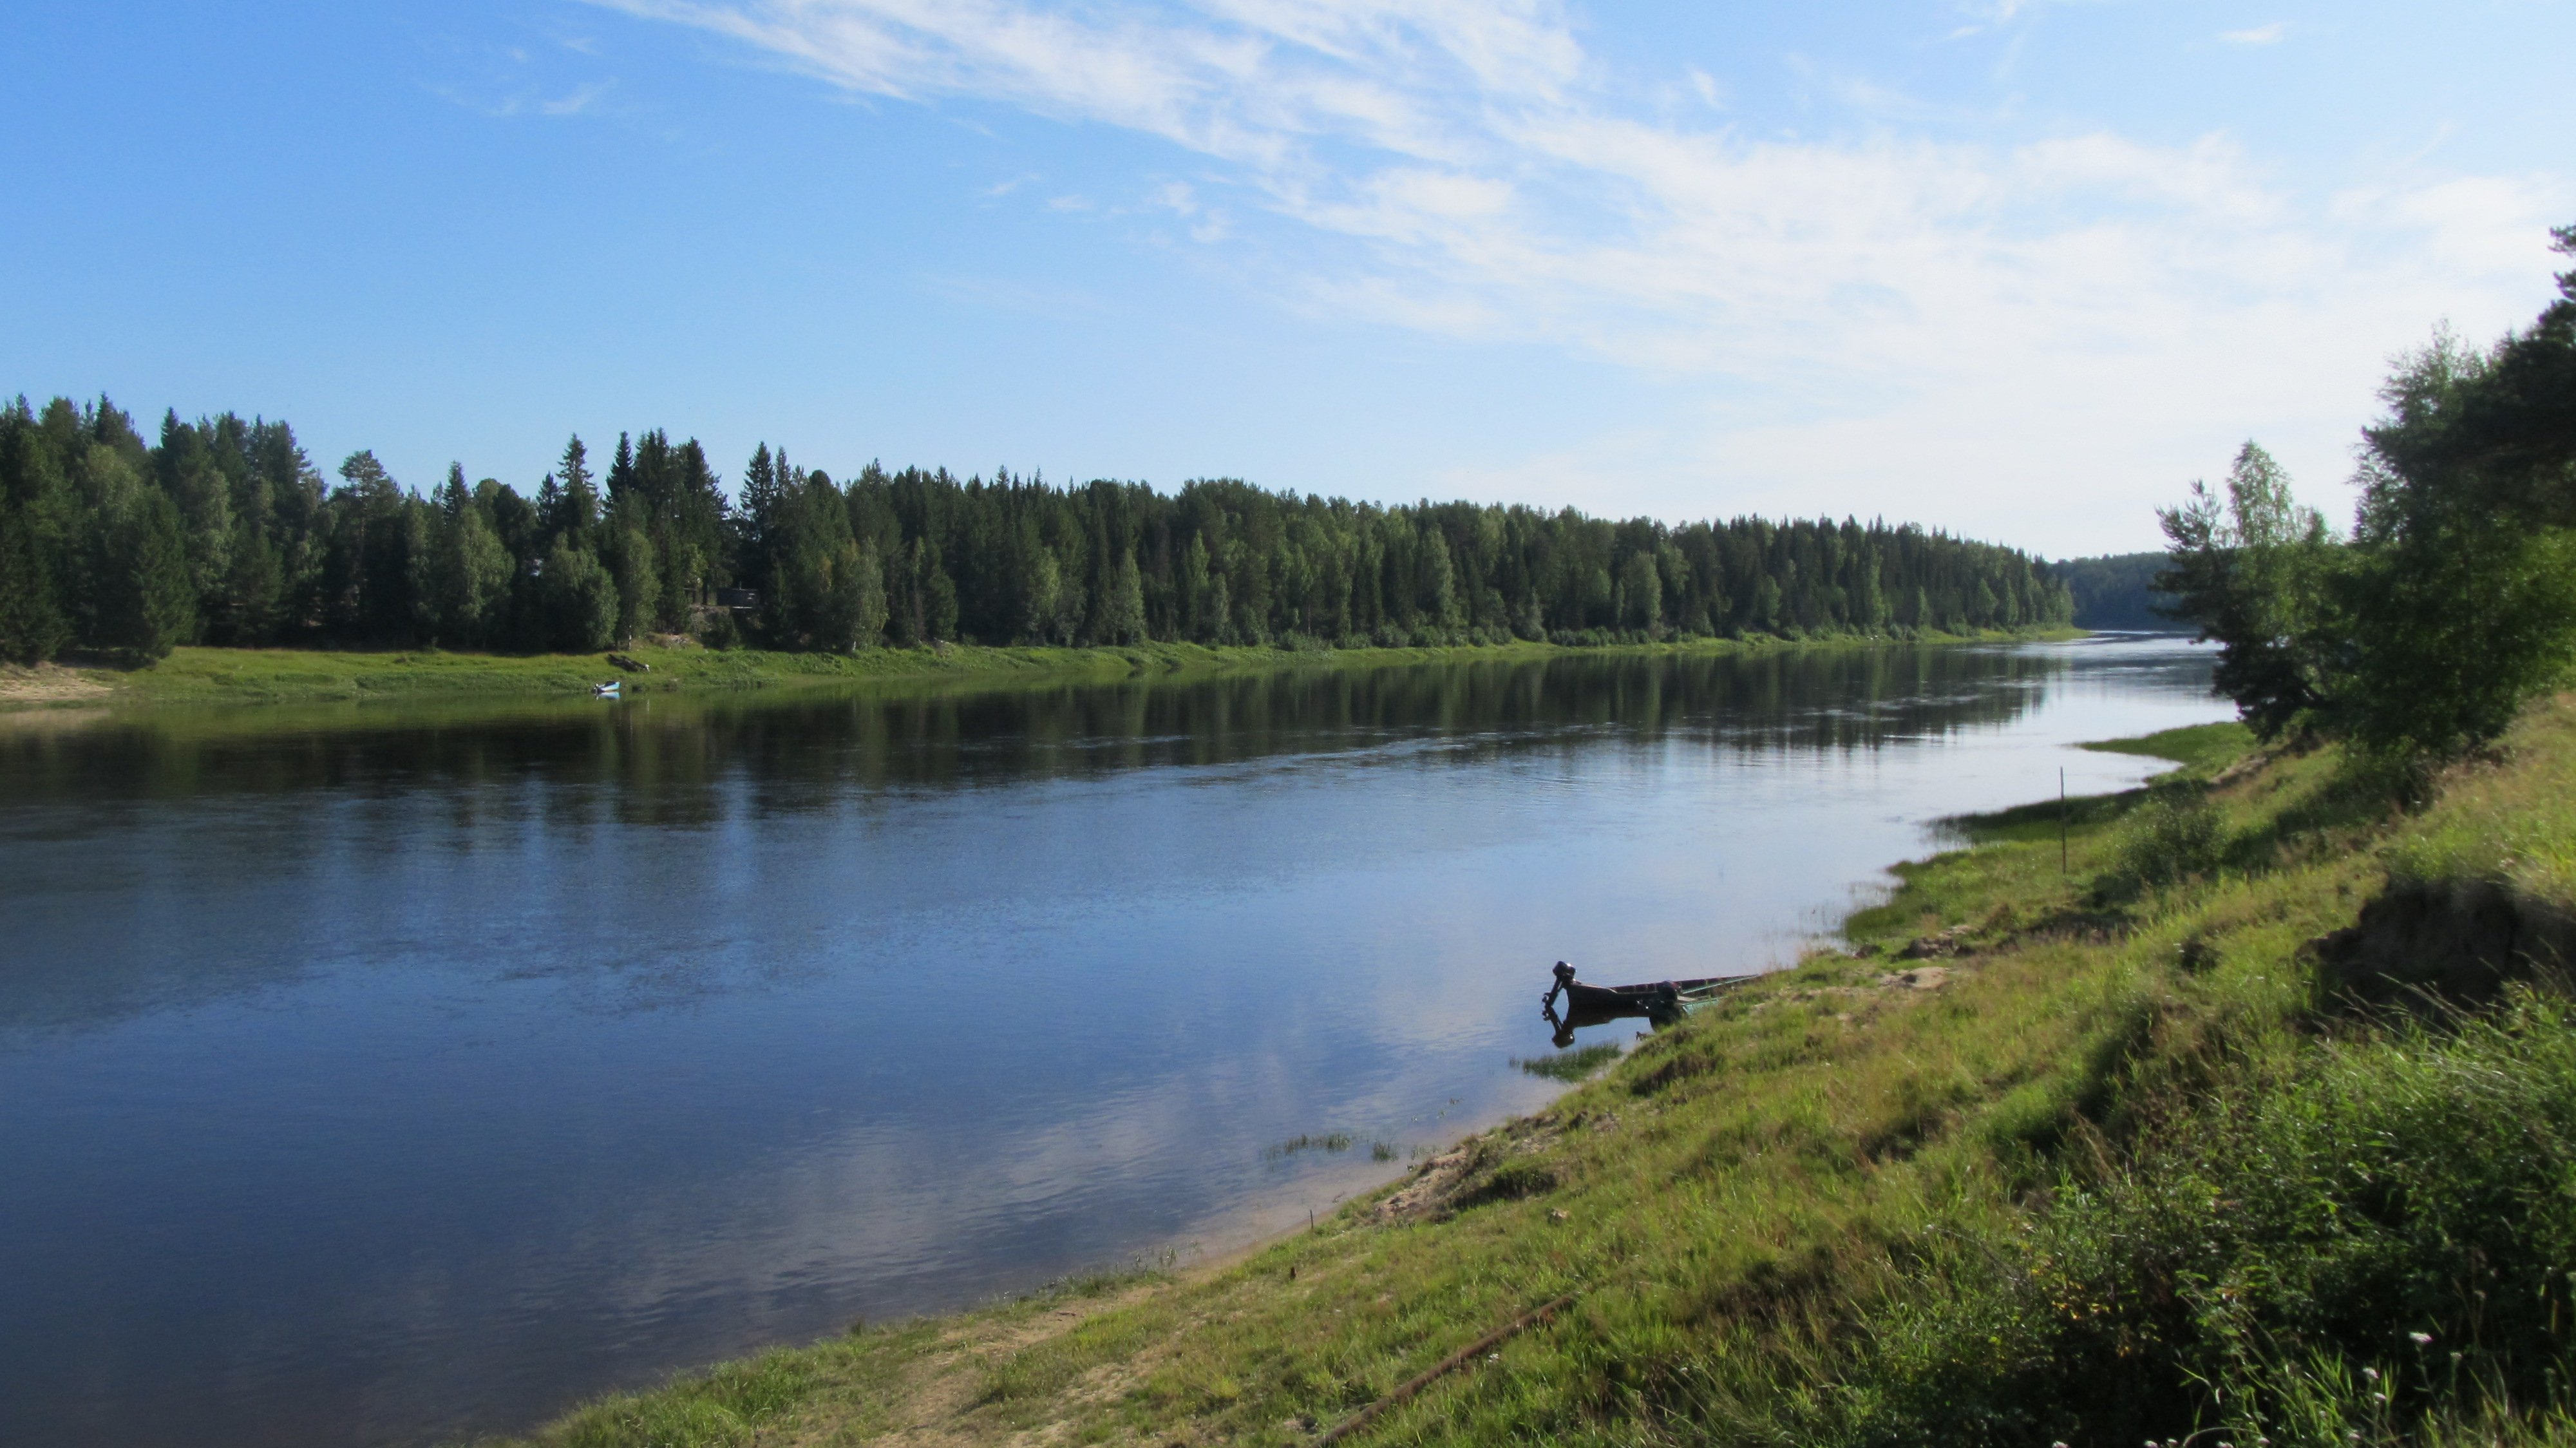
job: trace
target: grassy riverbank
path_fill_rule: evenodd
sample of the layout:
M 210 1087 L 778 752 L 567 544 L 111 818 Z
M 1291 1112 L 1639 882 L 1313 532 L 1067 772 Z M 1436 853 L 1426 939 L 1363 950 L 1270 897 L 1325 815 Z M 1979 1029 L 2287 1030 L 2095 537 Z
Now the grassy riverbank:
M 1874 646 L 1882 640 L 1826 636 L 1797 642 L 1766 637 L 1571 650 L 1549 644 L 1336 650 L 1165 644 L 1091 648 L 944 646 L 870 650 L 850 655 L 639 645 L 615 654 L 647 666 L 643 671 L 622 670 L 609 655 L 517 655 L 420 651 L 182 648 L 148 668 L 88 667 L 0 668 L 0 707 L 73 703 L 130 705 L 313 702 L 392 698 L 582 694 L 601 681 L 618 678 L 628 692 L 770 688 L 858 682 L 990 680 L 1108 681 L 1138 676 L 1287 667 L 1375 667 L 1393 663 L 1535 659 L 1571 653 L 1634 652 L 1748 652 L 1794 648 Z M 2073 638 L 2078 630 L 1982 637 L 1986 639 Z M 1941 634 L 1931 641 L 1968 641 Z
M 2055 802 L 1962 821 L 1971 847 L 1903 868 L 1894 895 L 1847 922 L 1848 945 L 1756 983 L 1645 1042 L 1545 1111 L 1473 1138 L 1316 1226 L 1230 1265 L 1111 1276 L 954 1318 L 858 1330 L 580 1409 L 528 1441 L 552 1446 L 932 1442 L 1308 1444 L 1373 1403 L 1368 1441 L 2086 1444 L 2190 1439 L 2273 1444 L 2573 1442 L 2566 1373 L 2576 1252 L 2576 1030 L 2563 996 L 2510 985 L 2469 1016 L 2372 990 L 2374 962 L 2457 948 L 2478 926 L 2418 910 L 2395 936 L 2380 898 L 2436 888 L 2518 914 L 2533 941 L 2568 918 L 2576 700 L 2533 709 L 2496 759 L 2456 770 L 2429 811 L 2402 818 L 2333 751 L 2254 759 L 2234 725 L 2183 731 L 2117 747 L 2185 761 L 2156 788 L 2075 802 L 2063 825 Z M 1484 1335 L 1560 1298 L 1568 1304 L 1411 1393 L 1406 1383 Z

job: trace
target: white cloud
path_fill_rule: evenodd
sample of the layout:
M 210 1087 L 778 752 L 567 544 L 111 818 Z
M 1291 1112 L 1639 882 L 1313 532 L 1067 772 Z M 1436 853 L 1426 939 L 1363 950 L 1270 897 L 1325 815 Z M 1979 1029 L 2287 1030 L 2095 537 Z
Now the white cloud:
M 2221 32 L 2218 38 L 2227 44 L 2258 46 L 2278 43 L 2286 37 L 2290 28 L 2287 22 L 2276 21 L 2257 27 Z
M 573 116 L 591 111 L 610 89 L 611 82 L 602 81 L 582 85 L 561 98 L 540 101 L 538 107 L 540 113 L 549 116 Z
M 1303 245 L 1247 248 L 1245 266 L 1291 306 L 1452 336 L 1543 343 L 1675 378 L 1706 377 L 1712 405 L 1658 433 L 1654 448 L 1678 490 L 1692 477 L 1733 479 L 1743 497 L 1887 498 L 1889 512 L 2009 531 L 2034 508 L 2143 507 L 2142 488 L 2171 494 L 2196 458 L 2259 430 L 2348 438 L 2382 358 L 2442 314 L 2501 325 L 2519 317 L 2567 189 L 2551 177 L 2393 180 L 2320 203 L 2300 198 L 2223 134 L 2170 146 L 2080 129 L 2013 144 L 1934 140 L 1890 93 L 1839 83 L 1873 125 L 1838 140 L 1768 140 L 1679 120 L 1597 66 L 1551 0 L 1189 0 L 1049 9 L 1021 0 L 600 0 L 626 10 L 730 36 L 846 90 L 932 102 L 957 96 L 1155 136 L 1200 157 L 1200 184 L 1165 184 L 1151 198 L 1213 244 L 1240 230 L 1210 202 L 1221 191 Z M 1478 475 L 1558 499 L 1581 487 L 1579 450 Z M 2001 0 L 1968 11 L 1981 24 L 2025 19 L 2048 0 Z M 1601 479 L 1642 477 L 1614 440 L 1591 453 Z M 1932 476 L 1959 506 L 1900 505 Z M 2311 462 L 2339 472 L 2340 440 L 2313 446 Z M 1683 73 L 1712 106 L 1715 81 Z

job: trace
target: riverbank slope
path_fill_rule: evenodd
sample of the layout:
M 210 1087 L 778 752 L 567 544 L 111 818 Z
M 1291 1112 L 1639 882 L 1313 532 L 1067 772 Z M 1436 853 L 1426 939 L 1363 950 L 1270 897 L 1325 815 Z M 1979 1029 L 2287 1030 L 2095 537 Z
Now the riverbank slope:
M 1308 649 L 1168 643 L 1084 648 L 942 645 L 841 654 L 707 649 L 693 643 L 645 644 L 600 654 L 552 655 L 186 647 L 145 668 L 0 666 L 0 708 L 62 705 L 326 702 L 381 698 L 579 694 L 613 678 L 628 692 L 767 688 L 896 681 L 1110 681 L 1137 676 L 1288 667 L 1374 667 L 1404 663 L 1519 660 L 1599 652 L 1750 652 L 1796 648 L 1880 646 L 1888 640 L 1837 635 L 1798 640 L 1754 636 L 1743 639 L 1572 648 L 1544 643 L 1409 648 Z M 1925 643 L 2079 638 L 2081 631 L 2064 629 L 2012 634 L 1926 635 Z
M 1370 1441 L 2024 1443 L 2215 1439 L 2293 1444 L 2576 1441 L 2563 1370 L 2576 1314 L 2576 1023 L 2562 994 L 2522 983 L 2576 897 L 2576 697 L 2532 709 L 2496 757 L 2455 770 L 2428 811 L 2404 817 L 2335 751 L 2258 756 L 2235 725 L 2181 731 L 2125 746 L 2186 762 L 2155 788 L 1962 820 L 1970 847 L 1902 868 L 1892 897 L 1847 922 L 1847 949 L 1818 953 L 1651 1037 L 1545 1111 L 1472 1138 L 1307 1231 L 1218 1269 L 1109 1275 L 959 1317 L 871 1327 L 582 1408 L 527 1440 L 544 1446 L 916 1442 L 1317 1444 L 1364 1412 Z M 2434 954 L 2448 974 L 2403 973 Z

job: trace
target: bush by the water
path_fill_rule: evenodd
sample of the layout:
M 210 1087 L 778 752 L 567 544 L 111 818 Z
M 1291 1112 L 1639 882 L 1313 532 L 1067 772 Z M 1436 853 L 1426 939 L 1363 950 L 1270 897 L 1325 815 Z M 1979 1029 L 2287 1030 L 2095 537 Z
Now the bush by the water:
M 2144 889 L 2163 889 L 2190 877 L 2208 874 L 2219 866 L 2226 839 L 2221 815 L 2196 784 L 2177 782 L 2151 788 L 2148 799 L 2133 812 L 2122 829 L 2115 866 L 2102 880 L 2102 893 L 2111 898 L 2127 898 Z
M 2349 541 L 2337 539 L 2318 512 L 2295 504 L 2287 474 L 2256 444 L 2244 445 L 2221 494 L 2195 482 L 2186 503 L 2162 513 L 2171 564 L 2155 583 L 2219 650 L 2217 683 L 2262 736 L 2315 732 L 2346 738 L 2390 762 L 2448 759 L 2497 737 L 2527 701 L 2559 686 L 2576 660 L 2576 325 L 2576 269 L 2559 276 L 2560 296 L 2528 327 L 2481 351 L 2445 333 L 2398 365 L 2380 393 L 2388 409 L 2363 435 L 2360 502 Z M 2559 250 L 2576 256 L 2576 226 L 2554 233 Z

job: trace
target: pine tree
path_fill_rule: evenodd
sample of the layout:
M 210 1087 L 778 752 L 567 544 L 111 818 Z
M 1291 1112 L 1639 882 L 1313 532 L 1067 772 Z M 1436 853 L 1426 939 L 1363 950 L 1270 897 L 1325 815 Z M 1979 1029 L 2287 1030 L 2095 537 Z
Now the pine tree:
M 577 549 L 591 546 L 600 511 L 599 495 L 587 462 L 586 447 L 577 434 L 570 436 L 557 470 L 540 494 L 544 535 L 549 547 L 555 539 L 568 539 Z M 627 444 L 621 434 L 619 460 L 622 466 L 627 460 Z
M 23 665 L 55 659 L 70 640 L 70 627 L 57 602 L 35 530 L 21 509 L 0 498 L 0 657 Z
M 175 646 L 192 641 L 197 629 L 196 594 L 187 553 L 184 524 L 175 503 L 155 486 L 135 489 L 109 533 L 109 554 L 104 572 L 106 615 L 100 644 L 124 657 L 147 662 L 165 657 Z
M 1456 570 L 1446 541 L 1437 529 L 1427 529 L 1419 551 L 1424 565 L 1420 604 L 1427 623 L 1444 634 L 1453 633 L 1462 622 Z
M 1183 555 L 1180 580 L 1180 602 L 1178 626 L 1183 635 L 1203 642 L 1212 640 L 1215 622 L 1209 608 L 1209 559 L 1204 537 L 1193 532 Z
M 916 582 L 919 590 L 922 640 L 926 642 L 951 640 L 957 635 L 958 599 L 954 581 L 946 569 L 937 545 L 928 538 L 916 540 Z

